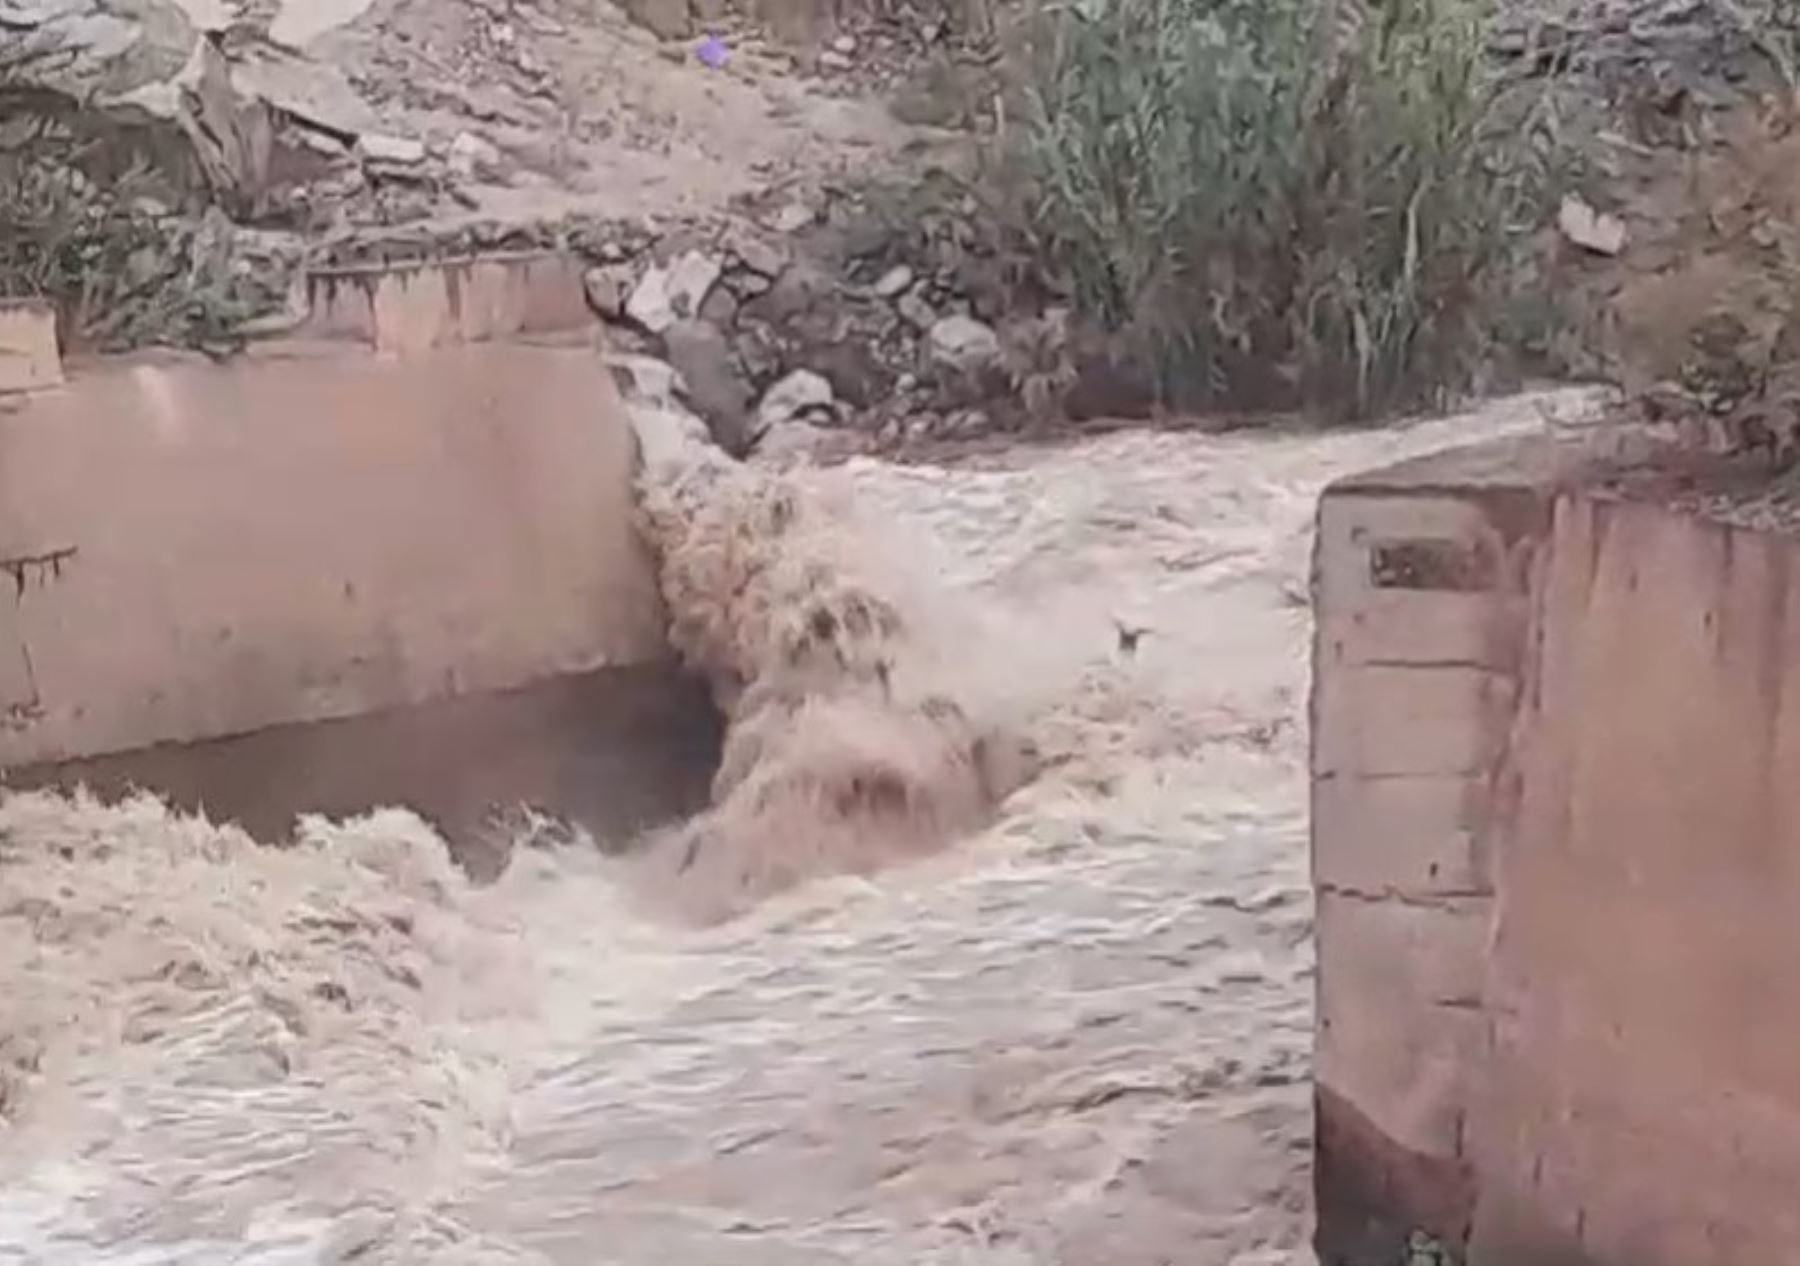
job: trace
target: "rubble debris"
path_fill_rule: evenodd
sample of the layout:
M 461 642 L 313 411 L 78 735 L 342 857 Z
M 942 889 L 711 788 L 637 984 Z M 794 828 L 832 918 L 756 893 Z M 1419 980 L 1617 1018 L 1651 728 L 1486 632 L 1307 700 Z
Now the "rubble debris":
M 358 94 L 341 72 L 331 66 L 264 43 L 249 42 L 231 49 L 231 78 L 234 89 L 242 97 L 258 99 L 293 119 L 323 130 L 349 142 L 381 130 L 381 120 L 372 106 Z
M 683 39 L 692 34 L 692 23 L 687 0 L 624 0 L 623 6 L 630 17 L 638 24 L 662 39 L 668 40 Z
M 757 234 L 741 231 L 728 239 L 729 254 L 746 268 L 766 279 L 778 278 L 788 267 L 790 257 L 787 251 Z
M 697 316 L 704 301 L 722 273 L 721 263 L 715 257 L 691 249 L 668 266 L 654 265 L 648 269 L 638 283 L 626 305 L 626 315 L 640 327 L 654 334 L 662 334 L 678 319 Z
M 503 157 L 500 150 L 488 140 L 472 132 L 464 131 L 458 133 L 452 140 L 449 151 L 449 163 L 453 173 L 463 179 L 499 180 L 503 175 Z
M 664 267 L 652 265 L 642 276 L 627 301 L 625 314 L 640 327 L 654 334 L 660 334 L 676 320 L 669 294 L 669 273 Z
M 714 287 L 701 306 L 699 315 L 700 319 L 710 322 L 722 330 L 731 328 L 736 322 L 741 304 L 735 293 L 727 285 L 719 285 Z
M 595 265 L 585 271 L 583 283 L 589 305 L 597 315 L 610 321 L 617 321 L 624 318 L 632 286 L 631 269 L 623 264 Z
M 914 270 L 907 265 L 901 264 L 890 269 L 877 280 L 873 288 L 875 295 L 885 299 L 896 299 L 911 287 L 915 278 Z
M 998 361 L 1001 349 L 998 337 L 991 327 L 970 317 L 951 314 L 938 320 L 929 329 L 930 354 L 935 362 L 960 372 L 973 372 L 989 367 Z
M 371 132 L 358 138 L 357 151 L 366 162 L 383 166 L 404 168 L 415 167 L 425 162 L 428 155 L 424 143 L 412 138 L 388 136 Z
M 605 361 L 624 399 L 628 402 L 668 408 L 676 406 L 679 396 L 685 394 L 686 386 L 679 374 L 670 364 L 649 356 L 625 353 L 611 353 L 606 356 Z
M 0 7 L 0 27 L 8 41 L 34 39 L 56 49 L 58 56 L 34 69 L 34 80 L 42 86 L 105 107 L 140 90 L 172 82 L 188 64 L 201 34 L 183 7 L 168 0 L 141 0 L 128 7 L 99 0 L 6 0 Z M 172 93 L 147 95 L 141 106 L 153 114 L 170 115 L 173 107 Z
M 242 98 L 235 92 L 224 56 L 211 40 L 201 40 L 195 50 L 194 62 L 180 87 L 180 99 L 185 110 L 186 129 L 196 157 L 217 197 L 237 215 L 257 216 L 265 209 L 274 142 L 273 125 L 268 106 L 260 100 Z
M 354 22 L 369 9 L 373 0 L 283 0 L 269 25 L 269 35 L 272 40 L 289 48 L 302 49 L 327 32 Z
M 1617 217 L 1599 212 L 1577 196 L 1570 195 L 1562 201 L 1558 215 L 1558 226 L 1564 237 L 1577 246 L 1594 253 L 1606 256 L 1617 256 L 1623 251 L 1627 237 L 1627 230 L 1623 221 Z
M 829 452 L 834 440 L 843 435 L 806 422 L 791 421 L 761 435 L 757 440 L 751 455 L 756 462 L 776 468 L 811 463 L 822 453 Z
M 668 361 L 686 386 L 686 401 L 703 422 L 720 449 L 739 457 L 748 450 L 752 436 L 749 429 L 751 391 L 735 362 L 728 340 L 716 326 L 703 320 L 682 317 L 669 327 L 663 337 Z
M 795 420 L 815 420 L 821 415 L 829 416 L 834 409 L 835 398 L 831 383 L 821 375 L 806 369 L 796 369 L 769 388 L 758 405 L 756 421 L 759 435 Z
M 917 290 L 901 295 L 896 304 L 896 309 L 903 320 L 916 331 L 922 333 L 932 328 L 938 320 L 938 314 Z
M 790 202 L 777 209 L 767 220 L 768 227 L 779 233 L 793 234 L 815 223 L 817 218 L 816 211 L 802 203 Z

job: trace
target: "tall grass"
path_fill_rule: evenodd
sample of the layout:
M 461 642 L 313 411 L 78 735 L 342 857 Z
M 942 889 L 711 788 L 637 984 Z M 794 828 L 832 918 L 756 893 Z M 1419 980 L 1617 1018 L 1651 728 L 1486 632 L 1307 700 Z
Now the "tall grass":
M 1544 223 L 1555 156 L 1531 114 L 1489 68 L 1485 8 L 1475 0 L 1052 0 L 1034 24 L 1019 158 L 1033 191 L 1033 231 L 1066 274 L 1080 304 L 1139 345 L 1157 366 L 1166 395 L 1180 403 L 1264 407 L 1309 404 L 1352 415 L 1417 401 L 1462 384 L 1482 356 L 1529 231 Z

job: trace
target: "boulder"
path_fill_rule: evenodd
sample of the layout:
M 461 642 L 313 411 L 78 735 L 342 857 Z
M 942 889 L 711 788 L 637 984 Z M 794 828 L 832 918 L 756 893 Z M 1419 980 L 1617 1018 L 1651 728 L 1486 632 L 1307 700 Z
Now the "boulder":
M 624 0 L 624 8 L 633 20 L 662 39 L 669 40 L 684 39 L 693 33 L 693 25 L 688 0 Z
M 661 334 L 678 320 L 697 317 L 707 296 L 720 277 L 722 266 L 717 258 L 698 251 L 688 251 L 667 266 L 655 265 L 646 271 L 626 304 L 626 314 L 631 320 L 652 333 Z
M 930 328 L 928 337 L 931 357 L 936 363 L 959 372 L 972 373 L 988 368 L 999 360 L 1001 351 L 998 336 L 992 328 L 973 318 L 957 314 L 938 319 Z
M 596 314 L 609 321 L 617 321 L 625 316 L 627 301 L 631 293 L 631 271 L 628 266 L 613 264 L 590 267 L 584 274 L 583 281 L 588 304 Z
M 796 420 L 809 420 L 817 416 L 830 414 L 834 408 L 835 398 L 830 382 L 821 375 L 806 369 L 799 369 L 791 372 L 768 389 L 758 406 L 756 421 L 759 434 Z
M 886 299 L 895 299 L 899 297 L 911 287 L 915 278 L 913 270 L 905 265 L 897 265 L 883 274 L 874 285 L 874 293 L 879 297 Z
M 750 448 L 750 388 L 737 366 L 725 335 L 712 323 L 697 319 L 679 319 L 666 330 L 663 337 L 668 361 L 686 386 L 686 401 L 703 421 L 719 447 L 735 456 L 741 456 Z

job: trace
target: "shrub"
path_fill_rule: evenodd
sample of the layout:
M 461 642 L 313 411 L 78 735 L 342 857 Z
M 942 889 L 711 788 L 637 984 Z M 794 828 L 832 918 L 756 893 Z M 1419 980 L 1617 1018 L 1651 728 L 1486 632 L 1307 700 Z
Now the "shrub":
M 1525 241 L 1544 221 L 1558 153 L 1532 102 L 1504 84 L 1486 59 L 1487 13 L 1475 0 L 1055 0 L 1036 16 L 1024 70 L 1026 107 L 1016 153 L 1031 191 L 1033 231 L 1080 304 L 1150 357 L 1171 402 L 1261 408 L 1309 404 L 1352 416 L 1423 400 L 1463 384 L 1492 345 L 1490 333 L 1519 282 Z
M 48 45 L 23 45 L 0 50 L 0 298 L 42 297 L 56 304 L 65 340 L 74 346 L 113 349 L 160 343 L 214 348 L 235 344 L 237 325 L 267 309 L 268 297 L 238 262 L 232 225 L 217 209 L 171 206 L 167 182 L 105 127 L 104 118 L 67 94 L 45 86 L 40 72 L 59 55 Z

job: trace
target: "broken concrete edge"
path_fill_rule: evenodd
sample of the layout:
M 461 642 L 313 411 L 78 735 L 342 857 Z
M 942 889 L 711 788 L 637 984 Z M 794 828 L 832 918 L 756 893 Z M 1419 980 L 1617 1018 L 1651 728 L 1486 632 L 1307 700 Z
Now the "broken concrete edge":
M 413 259 L 318 264 L 308 269 L 308 278 L 314 280 L 364 279 L 372 280 L 391 275 L 400 275 L 437 269 L 456 270 L 480 263 L 509 265 L 580 259 L 576 255 L 549 248 L 536 249 L 503 249 L 450 254 Z
M 513 251 L 429 261 L 309 269 L 296 283 L 287 309 L 242 328 L 251 349 L 310 343 L 362 345 L 384 353 L 415 353 L 449 345 L 599 331 L 600 324 L 588 306 L 582 280 L 584 265 L 577 257 L 554 251 Z M 60 352 L 55 307 L 44 299 L 0 299 L 0 394 L 60 387 L 67 381 Z M 99 356 L 94 363 L 132 358 Z
M 298 300 L 304 312 L 290 332 L 297 336 L 362 343 L 383 352 L 411 353 L 448 345 L 596 328 L 599 323 L 587 303 L 582 260 L 561 251 L 479 253 L 465 258 L 314 269 L 307 271 Z

